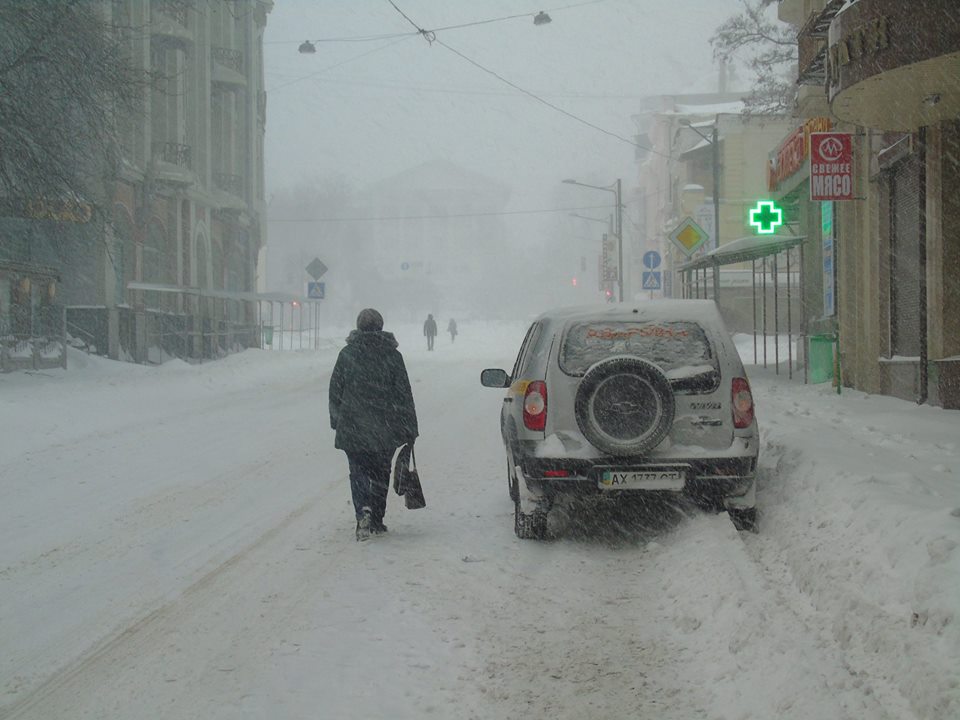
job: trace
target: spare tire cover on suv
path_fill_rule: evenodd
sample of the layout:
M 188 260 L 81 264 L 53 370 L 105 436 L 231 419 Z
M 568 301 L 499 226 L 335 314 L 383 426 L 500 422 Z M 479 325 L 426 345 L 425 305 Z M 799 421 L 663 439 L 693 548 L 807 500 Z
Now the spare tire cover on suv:
M 642 454 L 657 446 L 666 436 L 672 425 L 675 412 L 675 402 L 671 386 L 663 371 L 656 365 L 634 356 L 617 356 L 598 362 L 588 369 L 579 385 L 575 400 L 575 416 L 581 432 L 592 445 L 605 453 L 621 456 Z

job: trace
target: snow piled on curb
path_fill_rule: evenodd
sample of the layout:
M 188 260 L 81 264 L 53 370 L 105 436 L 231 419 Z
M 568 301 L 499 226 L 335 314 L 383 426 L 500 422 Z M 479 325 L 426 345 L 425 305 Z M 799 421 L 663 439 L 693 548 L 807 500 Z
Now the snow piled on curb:
M 844 389 L 839 397 L 831 386 L 802 386 L 756 367 L 751 372 L 763 439 L 757 497 L 762 512 L 761 535 L 755 544 L 757 551 L 783 563 L 845 654 L 853 682 L 870 684 L 889 709 L 906 701 L 916 717 L 934 719 L 960 716 L 960 627 L 956 621 L 960 605 L 960 462 L 958 451 L 960 413 Z M 895 687 L 902 697 L 883 695 Z

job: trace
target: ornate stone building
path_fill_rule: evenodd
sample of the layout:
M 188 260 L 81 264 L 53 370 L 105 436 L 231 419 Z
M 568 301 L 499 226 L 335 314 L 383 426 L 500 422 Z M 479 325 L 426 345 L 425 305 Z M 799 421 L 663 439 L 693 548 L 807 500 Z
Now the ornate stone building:
M 233 349 L 259 344 L 255 297 L 258 252 L 265 243 L 263 146 L 266 117 L 262 42 L 271 0 L 101 0 L 99 7 L 137 69 L 144 70 L 150 81 L 138 112 L 119 119 L 119 164 L 103 170 L 104 180 L 97 197 L 83 200 L 32 198 L 16 212 L 0 211 L 0 364 L 5 369 L 44 365 L 53 345 L 63 348 L 64 328 L 72 343 L 111 358 L 160 363 L 167 357 L 194 358 L 217 357 Z M 58 352 L 58 363 L 65 362 L 65 352 Z
M 254 304 L 241 296 L 256 291 L 256 255 L 265 241 L 263 140 L 266 117 L 262 40 L 272 0 L 113 0 L 109 6 L 118 27 L 147 29 L 143 32 L 128 32 L 131 58 L 156 78 L 140 117 L 127 119 L 122 134 L 123 163 L 113 202 L 111 236 L 103 248 L 95 306 L 103 306 L 105 318 L 81 309 L 70 313 L 74 323 L 101 337 L 105 330 L 109 356 L 158 361 L 168 354 L 182 357 L 215 356 L 234 346 L 256 344 Z

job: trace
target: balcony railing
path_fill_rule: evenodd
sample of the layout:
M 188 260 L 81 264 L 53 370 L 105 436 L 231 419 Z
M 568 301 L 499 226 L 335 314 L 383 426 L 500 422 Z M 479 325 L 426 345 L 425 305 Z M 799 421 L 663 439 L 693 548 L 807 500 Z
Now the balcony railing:
M 823 10 L 812 14 L 802 29 L 798 32 L 798 84 L 820 85 L 826 81 L 826 63 L 827 35 L 830 24 L 844 4 L 844 0 L 827 0 Z
M 159 12 L 175 21 L 183 27 L 187 27 L 187 10 L 188 6 L 185 0 L 153 0 L 153 7 Z
M 211 47 L 211 56 L 214 62 L 242 74 L 243 70 L 243 51 L 220 47 Z
M 215 185 L 220 189 L 242 198 L 243 192 L 243 178 L 241 175 L 224 173 L 214 173 L 213 178 Z
M 153 144 L 153 154 L 164 162 L 186 168 L 191 168 L 191 146 L 187 145 L 169 142 L 161 142 Z

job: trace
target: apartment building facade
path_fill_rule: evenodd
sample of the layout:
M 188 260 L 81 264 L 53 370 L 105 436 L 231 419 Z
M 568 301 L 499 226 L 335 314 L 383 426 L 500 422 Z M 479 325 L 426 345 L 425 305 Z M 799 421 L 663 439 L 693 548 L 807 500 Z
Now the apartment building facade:
M 798 27 L 799 66 L 797 114 L 802 122 L 815 118 L 853 136 L 854 199 L 827 203 L 805 202 L 806 211 L 799 220 L 814 244 L 822 242 L 822 228 L 832 224 L 835 266 L 832 277 L 811 263 L 808 274 L 836 284 L 834 312 L 825 307 L 823 328 L 837 335 L 840 382 L 847 387 L 960 409 L 960 286 L 955 271 L 960 254 L 960 202 L 955 191 L 960 177 L 960 47 L 960 9 L 953 0 L 921 0 L 912 4 L 891 0 L 782 0 L 777 8 L 781 19 Z M 802 180 L 810 174 L 808 158 L 797 192 L 808 193 Z
M 236 344 L 257 344 L 255 304 L 241 297 L 256 290 L 256 264 L 259 250 L 265 242 L 264 141 L 266 98 L 263 76 L 263 35 L 271 0 L 217 0 L 201 3 L 184 0 L 112 0 L 109 7 L 118 28 L 145 28 L 147 32 L 129 32 L 129 50 L 134 62 L 155 78 L 141 116 L 126 119 L 122 133 L 123 161 L 113 200 L 109 241 L 104 244 L 101 301 L 105 309 L 109 356 L 127 356 L 139 361 L 162 358 L 164 354 L 192 357 L 218 355 Z M 83 324 L 89 313 L 76 312 L 76 323 Z
M 131 63 L 149 79 L 138 112 L 118 118 L 119 163 L 104 168 L 99 197 L 80 200 L 32 198 L 21 211 L 0 213 L 0 324 L 5 369 L 36 366 L 48 350 L 50 335 L 63 336 L 94 353 L 140 362 L 160 362 L 171 356 L 187 359 L 219 356 L 231 350 L 260 343 L 254 300 L 258 252 L 265 242 L 263 141 L 266 118 L 262 40 L 272 0 L 101 0 L 97 7 L 121 41 Z

